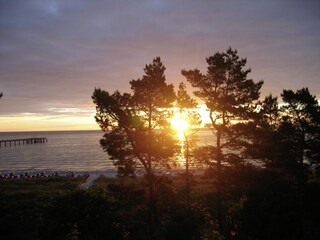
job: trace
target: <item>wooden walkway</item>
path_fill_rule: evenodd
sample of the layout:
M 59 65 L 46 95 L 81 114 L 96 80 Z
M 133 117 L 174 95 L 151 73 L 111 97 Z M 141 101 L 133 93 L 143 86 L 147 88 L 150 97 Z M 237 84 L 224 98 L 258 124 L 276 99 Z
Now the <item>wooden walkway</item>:
M 4 140 L 0 140 L 0 147 L 4 146 L 5 147 L 15 145 L 19 145 L 40 143 L 44 143 L 48 141 L 47 138 L 43 137 L 39 138 L 40 137 L 31 137 L 33 138 L 18 139 Z

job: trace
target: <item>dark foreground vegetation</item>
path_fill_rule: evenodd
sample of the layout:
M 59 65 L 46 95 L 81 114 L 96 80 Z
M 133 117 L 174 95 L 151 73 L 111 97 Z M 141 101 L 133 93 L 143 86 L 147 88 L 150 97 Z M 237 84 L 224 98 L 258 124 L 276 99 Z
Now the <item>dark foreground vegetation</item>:
M 60 178 L 34 179 L 4 179 L 0 181 L 0 239 L 40 239 L 41 233 L 45 219 L 45 214 L 48 208 L 52 203 L 54 199 L 61 195 L 76 189 L 78 185 L 84 179 L 78 178 L 74 178 L 58 177 Z
M 0 239 L 7 239 L 155 239 L 311 239 L 319 239 L 320 235 L 319 205 L 320 199 L 320 182 L 315 180 L 307 183 L 301 193 L 298 186 L 285 176 L 274 171 L 257 169 L 250 167 L 243 167 L 239 169 L 230 169 L 224 173 L 231 176 L 223 187 L 222 202 L 224 231 L 220 232 L 218 223 L 216 219 L 216 192 L 213 187 L 210 174 L 190 176 L 191 191 L 188 198 L 185 186 L 185 175 L 157 178 L 157 207 L 156 212 L 157 226 L 150 237 L 148 217 L 148 188 L 147 183 L 143 177 L 130 178 L 110 178 L 100 177 L 89 190 L 76 190 L 80 180 L 73 178 L 10 180 L 1 180 L 0 191 Z

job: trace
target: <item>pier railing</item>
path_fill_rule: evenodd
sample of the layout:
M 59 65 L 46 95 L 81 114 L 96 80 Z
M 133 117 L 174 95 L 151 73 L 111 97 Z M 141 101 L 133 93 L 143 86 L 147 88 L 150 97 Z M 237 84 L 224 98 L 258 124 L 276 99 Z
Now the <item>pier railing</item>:
M 33 138 L 16 139 L 4 140 L 0 140 L 0 147 L 4 146 L 5 147 L 15 145 L 19 145 L 40 143 L 44 143 L 48 141 L 47 138 L 43 137 L 31 137 Z

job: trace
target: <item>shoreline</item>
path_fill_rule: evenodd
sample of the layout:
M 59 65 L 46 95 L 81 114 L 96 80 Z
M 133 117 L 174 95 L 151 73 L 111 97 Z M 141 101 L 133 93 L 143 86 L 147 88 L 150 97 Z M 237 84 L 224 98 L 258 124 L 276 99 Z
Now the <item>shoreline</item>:
M 101 176 L 101 175 L 109 177 L 116 177 L 116 171 L 112 169 L 108 170 L 102 170 L 88 171 L 84 170 L 74 171 L 59 171 L 49 170 L 45 171 L 37 170 L 29 171 L 25 170 L 11 171 L 8 170 L 0 172 L 0 180 L 4 180 L 9 179 L 7 180 L 22 179 L 29 179 L 40 178 L 61 177 L 76 177 L 88 175 Z
M 10 171 L 8 170 L 0 171 L 0 180 L 21 179 L 43 178 L 54 177 L 78 177 L 86 175 L 91 176 L 96 176 L 95 179 L 101 176 L 108 177 L 117 177 L 117 169 L 108 169 L 106 170 L 82 170 L 70 171 L 66 170 L 62 171 L 48 170 L 22 170 Z M 180 175 L 185 173 L 185 168 L 176 168 L 178 169 L 162 170 L 157 173 L 158 176 L 175 176 Z M 206 170 L 202 168 L 196 169 L 189 169 L 189 174 L 199 175 L 204 174 L 202 173 Z M 144 175 L 143 172 L 138 172 L 135 176 L 140 177 Z

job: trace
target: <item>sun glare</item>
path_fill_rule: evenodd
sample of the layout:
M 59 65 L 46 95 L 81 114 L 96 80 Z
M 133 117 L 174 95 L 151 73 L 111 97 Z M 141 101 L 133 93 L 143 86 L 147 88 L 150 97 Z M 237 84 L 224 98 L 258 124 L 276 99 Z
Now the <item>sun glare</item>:
M 188 122 L 183 115 L 178 112 L 174 115 L 174 116 L 171 121 L 171 124 L 174 129 L 176 129 L 177 133 L 179 137 L 179 138 L 183 140 L 184 138 L 185 131 L 190 127 Z
M 173 119 L 171 123 L 173 127 L 179 131 L 183 131 L 182 132 L 186 130 L 189 126 L 188 122 L 182 119 Z

